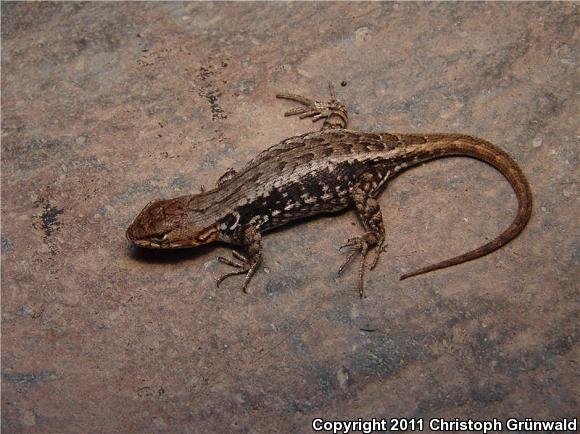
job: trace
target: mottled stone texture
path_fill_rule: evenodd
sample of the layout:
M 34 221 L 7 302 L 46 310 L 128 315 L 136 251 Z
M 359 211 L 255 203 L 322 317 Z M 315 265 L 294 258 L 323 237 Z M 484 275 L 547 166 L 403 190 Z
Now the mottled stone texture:
M 329 3 L 2 3 L 2 428 L 7 432 L 128 432 L 153 431 L 306 432 L 313 417 L 516 417 L 559 418 L 573 416 L 578 407 L 577 370 L 578 281 L 577 106 L 578 3 L 463 3 L 459 4 Z M 240 279 L 230 279 L 217 290 L 214 279 L 228 269 L 214 260 L 224 247 L 152 255 L 129 250 L 123 232 L 141 207 L 153 198 L 187 194 L 212 184 L 229 167 L 239 167 L 262 149 L 286 137 L 317 128 L 311 123 L 281 116 L 290 105 L 273 97 L 278 90 L 325 97 L 329 78 L 350 110 L 352 128 L 404 132 L 462 132 L 486 138 L 513 154 L 528 176 L 535 196 L 534 215 L 526 231 L 506 248 L 478 261 L 401 282 L 399 274 L 474 247 L 498 233 L 514 216 L 515 199 L 505 180 L 486 165 L 465 158 L 434 162 L 397 178 L 380 198 L 387 230 L 387 251 L 375 271 L 367 274 L 367 300 L 357 299 L 355 266 L 339 279 L 335 272 L 343 257 L 337 246 L 362 231 L 352 212 L 311 221 L 265 236 L 265 262 L 246 295 L 239 292 Z

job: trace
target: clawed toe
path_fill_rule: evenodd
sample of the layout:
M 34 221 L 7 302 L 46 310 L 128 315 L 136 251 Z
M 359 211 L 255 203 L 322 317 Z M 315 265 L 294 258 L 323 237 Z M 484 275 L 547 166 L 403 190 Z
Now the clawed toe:
M 358 249 L 360 249 L 363 243 L 363 240 L 359 237 L 354 237 L 349 239 L 348 239 L 346 243 L 340 246 L 339 250 L 341 250 L 348 247 L 354 247 Z
M 216 284 L 218 288 L 222 282 L 228 278 L 234 276 L 243 274 L 247 274 L 249 270 L 243 269 L 242 269 L 238 271 L 234 271 L 226 274 L 217 279 Z M 244 286 L 242 291 L 246 292 L 246 290 Z
M 381 240 L 375 249 L 375 255 L 373 261 L 368 269 L 373 270 L 376 266 L 377 264 L 381 254 L 382 253 L 386 251 L 386 245 L 383 245 L 384 241 L 385 240 Z
M 377 241 L 373 234 L 368 234 L 368 233 L 360 237 L 355 237 L 348 239 L 346 243 L 341 246 L 340 249 L 348 247 L 352 249 L 349 253 L 346 259 L 340 267 L 338 271 L 339 276 L 343 271 L 347 264 L 349 264 L 356 255 L 361 255 L 361 262 L 359 268 L 359 294 L 361 298 L 365 298 L 364 285 L 363 281 L 365 266 L 365 262 L 370 249 L 375 248 L 375 256 L 371 264 L 368 268 L 371 270 L 376 266 L 380 255 L 384 250 L 383 245 L 384 239 L 382 238 Z
M 349 262 L 350 264 L 350 262 L 354 256 L 358 254 L 359 252 L 358 250 L 354 250 L 352 251 L 351 251 L 346 259 L 339 268 L 338 271 L 338 275 L 341 275 L 344 269 Z
M 298 107 L 284 113 L 284 116 L 287 117 L 295 115 L 301 115 L 308 112 L 312 112 L 311 111 L 308 107 Z M 279 94 L 278 97 L 280 97 Z M 301 118 L 303 117 L 301 116 L 300 116 Z
M 311 117 L 313 122 L 324 119 L 323 128 L 346 128 L 348 121 L 348 116 L 346 108 L 341 102 L 337 100 L 334 88 L 330 82 L 329 87 L 331 98 L 329 101 L 325 102 L 316 101 L 300 95 L 283 93 L 275 95 L 278 98 L 293 101 L 302 105 L 302 107 L 297 107 L 286 112 L 284 116 L 291 116 L 298 115 L 300 119 Z
M 222 256 L 218 256 L 217 259 L 220 262 L 233 267 L 242 269 L 244 268 L 248 268 L 248 260 L 245 256 L 238 252 L 234 250 L 231 251 L 232 256 L 240 261 L 241 262 L 237 262 L 230 259 Z
M 218 259 L 218 261 L 227 265 L 237 268 L 244 268 L 244 265 L 233 261 L 227 258 L 220 256 L 216 258 Z
M 300 95 L 294 94 L 284 93 L 280 93 L 282 94 L 277 94 L 276 97 L 282 99 L 286 99 L 297 102 L 304 105 L 305 106 L 310 107 L 314 107 L 314 101 L 309 98 Z M 293 111 L 292 109 L 289 113 Z
M 239 261 L 239 262 L 233 260 L 219 255 L 216 259 L 220 262 L 233 267 L 237 269 L 237 270 L 227 273 L 217 279 L 216 284 L 218 286 L 225 280 L 230 277 L 245 274 L 245 278 L 241 288 L 244 293 L 247 293 L 247 287 L 250 280 L 256 270 L 261 259 L 261 256 L 257 256 L 252 262 L 244 255 L 232 249 L 231 253 L 233 257 Z
M 357 254 L 361 254 L 368 249 L 368 247 L 362 237 L 355 237 L 348 239 L 346 243 L 340 246 L 339 250 L 346 248 L 352 248 L 348 255 L 346 259 L 340 267 L 337 273 L 340 275 L 346 266 Z
M 318 115 L 321 113 L 320 109 L 321 103 L 299 95 L 289 94 L 277 94 L 276 97 L 280 99 L 286 99 L 301 104 L 303 106 L 294 108 L 284 113 L 285 118 L 286 117 L 298 115 L 301 120 L 302 119 L 316 115 Z
M 230 254 L 241 262 L 237 262 L 230 259 L 222 256 L 218 256 L 217 259 L 220 262 L 238 269 L 237 271 L 233 271 L 225 274 L 218 279 L 217 279 L 216 284 L 218 287 L 226 279 L 233 276 L 244 274 L 248 274 L 251 267 L 249 266 L 247 258 L 245 256 L 234 250 Z M 246 292 L 245 285 L 242 289 Z

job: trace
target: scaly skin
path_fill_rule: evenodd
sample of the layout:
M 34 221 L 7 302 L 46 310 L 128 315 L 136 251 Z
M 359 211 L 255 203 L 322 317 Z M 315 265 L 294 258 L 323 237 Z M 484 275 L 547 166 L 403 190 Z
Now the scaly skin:
M 391 179 L 410 168 L 434 159 L 457 156 L 476 158 L 496 168 L 510 183 L 518 199 L 517 215 L 511 225 L 495 238 L 477 249 L 404 275 L 403 279 L 476 259 L 495 251 L 513 239 L 523 230 L 530 218 L 532 210 L 532 196 L 528 182 L 515 161 L 501 149 L 484 140 L 460 134 L 405 134 L 360 132 L 347 129 L 348 115 L 345 106 L 338 102 L 331 85 L 331 101 L 323 103 L 296 95 L 284 94 L 277 97 L 295 101 L 303 105 L 285 114 L 324 120 L 322 130 L 286 139 L 261 153 L 238 172 L 230 169 L 218 181 L 215 189 L 173 199 L 151 201 L 141 212 L 127 230 L 127 238 L 136 245 L 147 248 L 169 249 L 192 247 L 218 241 L 243 246 L 247 256 L 234 252 L 234 260 L 222 257 L 217 259 L 237 269 L 219 278 L 218 283 L 233 275 L 246 274 L 242 288 L 245 292 L 249 282 L 262 260 L 261 234 L 298 219 L 324 213 L 332 213 L 354 206 L 366 232 L 361 236 L 349 239 L 343 247 L 350 247 L 352 251 L 338 272 L 357 254 L 361 255 L 359 270 L 359 295 L 364 298 L 363 279 L 367 255 L 374 249 L 375 256 L 369 268 L 374 268 L 382 251 L 385 234 L 380 207 L 376 199 Z

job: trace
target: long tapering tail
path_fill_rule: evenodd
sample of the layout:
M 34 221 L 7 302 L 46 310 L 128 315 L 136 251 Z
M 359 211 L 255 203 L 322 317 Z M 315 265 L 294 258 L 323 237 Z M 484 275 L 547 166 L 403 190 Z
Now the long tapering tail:
M 441 136 L 426 136 L 428 140 L 426 145 L 418 145 L 424 148 L 424 152 L 419 152 L 423 157 L 420 161 L 456 156 L 471 157 L 487 163 L 499 171 L 510 183 L 517 197 L 518 203 L 518 208 L 516 216 L 510 226 L 494 239 L 478 248 L 460 255 L 419 269 L 401 276 L 401 280 L 476 259 L 495 251 L 515 238 L 525 227 L 531 217 L 532 209 L 532 195 L 530 187 L 523 173 L 515 161 L 505 152 L 491 143 L 481 139 L 460 135 Z

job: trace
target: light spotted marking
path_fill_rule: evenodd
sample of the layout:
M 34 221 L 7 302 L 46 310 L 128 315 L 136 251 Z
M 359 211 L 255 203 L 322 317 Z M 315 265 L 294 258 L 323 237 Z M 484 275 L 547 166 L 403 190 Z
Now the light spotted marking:
M 408 163 L 402 163 L 400 164 L 396 166 L 395 165 L 394 171 L 396 172 L 407 167 L 408 165 Z
M 317 202 L 316 198 L 310 197 L 308 197 L 304 199 L 304 203 L 306 204 L 310 204 L 315 203 Z
M 322 190 L 325 194 L 329 189 L 329 186 L 326 184 L 321 184 Z
M 238 225 L 240 220 L 240 214 L 238 212 L 234 212 L 235 219 L 236 219 L 233 225 L 231 227 L 230 225 L 230 230 L 234 230 Z
M 273 210 L 271 214 L 274 217 L 280 214 L 282 212 L 278 210 Z
M 282 195 L 284 198 L 288 197 L 288 193 L 287 192 L 283 192 Z
M 216 231 L 216 228 L 212 227 L 196 237 L 198 240 L 205 241 L 209 239 Z
M 249 221 L 250 225 L 261 225 L 269 221 L 269 216 L 265 215 L 259 215 L 255 216 Z
M 321 198 L 323 200 L 331 199 L 334 196 L 330 195 L 332 194 L 326 193 L 322 195 Z
M 287 211 L 290 210 L 295 207 L 295 204 L 294 203 L 290 203 L 283 209 Z
M 383 186 L 389 179 L 390 173 L 391 175 L 391 170 L 389 170 L 384 176 L 379 183 L 377 187 L 374 188 L 374 193 L 371 194 L 372 197 L 376 197 L 376 196 Z

